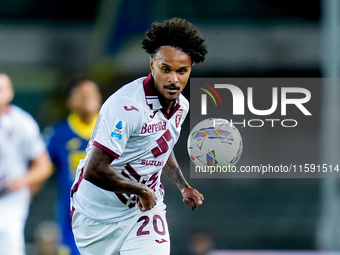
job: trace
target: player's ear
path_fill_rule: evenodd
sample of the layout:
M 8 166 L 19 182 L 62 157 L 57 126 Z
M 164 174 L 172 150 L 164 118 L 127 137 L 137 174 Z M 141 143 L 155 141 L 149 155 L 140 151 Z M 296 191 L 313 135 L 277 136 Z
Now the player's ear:
M 154 60 L 153 56 L 154 55 L 150 56 L 150 68 L 152 72 L 154 68 Z

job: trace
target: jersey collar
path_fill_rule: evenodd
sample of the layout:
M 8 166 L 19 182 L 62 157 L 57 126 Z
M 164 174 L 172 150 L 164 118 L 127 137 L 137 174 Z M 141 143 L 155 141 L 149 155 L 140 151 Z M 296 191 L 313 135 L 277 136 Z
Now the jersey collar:
M 2 115 L 9 114 L 11 107 L 11 105 L 7 105 L 7 107 L 6 105 L 2 112 L 0 112 L 0 117 Z
M 151 72 L 147 77 L 147 78 L 143 80 L 143 86 L 145 94 L 146 101 L 149 106 L 152 110 L 159 110 L 163 108 L 159 101 L 158 97 L 154 84 L 153 78 L 151 74 Z
M 68 117 L 67 116 L 67 121 L 72 131 L 79 136 L 86 140 L 90 139 L 90 137 L 95 126 L 98 116 L 99 115 L 95 115 L 92 120 L 90 124 L 87 124 L 81 121 L 80 117 L 74 113 L 70 113 Z
M 171 110 L 170 116 L 168 116 L 165 109 L 161 105 L 154 85 L 154 81 L 151 73 L 143 80 L 143 84 L 146 100 L 146 101 L 149 106 L 152 110 L 161 110 L 165 117 L 170 118 L 171 118 L 174 113 L 178 110 L 180 106 L 179 101 L 179 96 L 177 99 L 172 111 Z

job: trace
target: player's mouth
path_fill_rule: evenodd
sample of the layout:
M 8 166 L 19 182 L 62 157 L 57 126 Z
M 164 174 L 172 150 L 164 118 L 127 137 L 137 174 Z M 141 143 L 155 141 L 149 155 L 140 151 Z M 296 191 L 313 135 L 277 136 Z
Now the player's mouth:
M 180 88 L 172 85 L 168 85 L 166 86 L 165 84 L 164 89 L 166 90 L 170 93 L 173 94 L 171 93 L 176 93 L 179 89 L 180 91 Z

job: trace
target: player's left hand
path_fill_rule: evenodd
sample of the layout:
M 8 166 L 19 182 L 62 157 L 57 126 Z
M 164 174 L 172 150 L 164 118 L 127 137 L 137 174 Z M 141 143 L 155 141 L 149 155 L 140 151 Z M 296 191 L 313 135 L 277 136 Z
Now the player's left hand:
M 192 210 L 193 210 L 197 207 L 203 203 L 204 198 L 202 194 L 197 191 L 197 190 L 189 186 L 183 188 L 182 192 L 183 198 L 183 202 L 185 202 L 188 207 Z
M 26 186 L 26 184 L 23 178 L 18 178 L 20 179 L 7 179 L 6 184 L 7 184 L 7 188 L 9 188 L 9 190 L 14 191 L 18 191 Z

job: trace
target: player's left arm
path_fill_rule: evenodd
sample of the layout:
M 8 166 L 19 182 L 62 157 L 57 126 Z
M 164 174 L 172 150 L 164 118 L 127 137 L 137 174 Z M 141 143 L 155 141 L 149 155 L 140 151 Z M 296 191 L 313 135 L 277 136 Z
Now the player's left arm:
M 52 168 L 51 170 L 52 165 L 47 151 L 46 151 L 39 156 L 31 160 L 30 167 L 26 174 L 22 177 L 17 179 L 11 179 L 7 181 L 7 185 L 10 190 L 12 191 L 16 191 L 28 186 L 31 190 L 32 195 L 37 192 L 37 191 L 44 182 L 44 181 L 48 179 L 52 172 Z
M 163 168 L 163 172 L 170 180 L 172 182 L 178 187 L 182 194 L 183 198 L 183 202 L 185 202 L 190 209 L 193 210 L 200 205 L 201 205 L 204 199 L 203 195 L 189 185 L 185 179 L 181 170 L 178 164 L 173 151 L 172 151 L 164 167 Z

